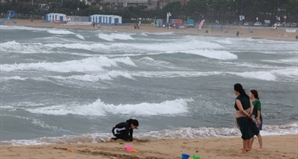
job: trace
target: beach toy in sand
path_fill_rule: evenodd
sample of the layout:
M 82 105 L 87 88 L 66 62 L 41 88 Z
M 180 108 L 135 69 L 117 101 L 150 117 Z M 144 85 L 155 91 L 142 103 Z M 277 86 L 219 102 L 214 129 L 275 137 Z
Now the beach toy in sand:
M 69 149 L 66 150 L 69 152 L 73 152 L 73 150 Z
M 133 149 L 130 149 L 132 150 L 128 150 L 133 153 L 135 152 L 139 152 Z
M 194 155 L 189 158 L 193 159 L 200 159 L 200 156 L 196 156 Z
M 124 146 L 125 150 L 129 151 L 133 148 L 130 146 L 125 146 L 125 148 Z
M 189 159 L 190 155 L 188 154 L 182 154 L 182 158 L 180 159 Z

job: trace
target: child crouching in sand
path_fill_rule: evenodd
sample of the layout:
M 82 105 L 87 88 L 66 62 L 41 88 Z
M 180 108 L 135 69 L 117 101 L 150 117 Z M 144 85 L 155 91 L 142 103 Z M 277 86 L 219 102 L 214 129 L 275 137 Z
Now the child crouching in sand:
M 119 139 L 126 141 L 133 141 L 133 142 L 137 141 L 137 140 L 133 138 L 133 129 L 137 129 L 139 125 L 139 124 L 138 120 L 134 119 L 130 119 L 125 122 L 118 123 L 118 124 L 113 127 L 112 132 L 115 137 L 111 138 L 112 142 L 114 140 L 115 142 L 118 138 Z

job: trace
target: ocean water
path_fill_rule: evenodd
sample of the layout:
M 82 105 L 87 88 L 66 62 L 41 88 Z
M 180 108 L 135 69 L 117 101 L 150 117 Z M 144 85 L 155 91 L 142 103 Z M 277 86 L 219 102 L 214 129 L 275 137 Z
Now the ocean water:
M 211 37 L 184 35 L 177 35 L 172 32 L 154 33 L 141 32 L 133 33 L 126 33 L 114 31 L 36 28 L 13 26 L 0 26 L 0 78 L 1 82 L 0 93 L 0 145 L 33 145 L 37 144 L 99 142 L 107 141 L 111 134 L 111 128 L 116 124 L 131 118 L 137 118 L 140 123 L 139 129 L 135 131 L 135 136 L 144 139 L 221 137 L 240 136 L 240 132 L 235 127 L 233 119 L 235 96 L 233 92 L 233 85 L 238 82 L 242 84 L 248 93 L 250 89 L 258 89 L 262 105 L 262 111 L 264 126 L 263 135 L 292 134 L 298 134 L 298 111 L 297 107 L 298 89 L 298 42 L 273 41 L 262 39 Z

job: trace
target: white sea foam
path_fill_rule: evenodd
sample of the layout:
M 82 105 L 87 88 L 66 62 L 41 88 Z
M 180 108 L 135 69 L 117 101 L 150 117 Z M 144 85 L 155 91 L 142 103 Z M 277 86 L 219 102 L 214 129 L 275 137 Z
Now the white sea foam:
M 149 36 L 147 34 L 149 33 L 143 32 L 140 34 L 143 36 L 147 36 L 145 37 Z
M 138 60 L 143 61 L 151 61 L 149 62 L 156 61 L 152 58 L 148 57 L 144 57 Z
M 206 76 L 219 75 L 223 75 L 227 74 L 239 76 L 245 78 L 255 79 L 259 80 L 270 81 L 276 81 L 279 79 L 279 75 L 281 77 L 286 77 L 291 79 L 289 80 L 296 79 L 297 79 L 298 75 L 298 69 L 294 68 L 288 68 L 286 69 L 273 70 L 265 71 L 261 71 L 241 72 L 233 72 L 213 71 L 208 72 L 188 71 L 148 71 L 130 72 L 130 75 L 134 77 L 138 77 L 157 78 L 166 78 L 187 77 L 197 77 Z
M 279 78 L 276 76 L 288 77 L 297 78 L 298 74 L 298 73 L 297 69 L 293 68 L 291 69 L 274 70 L 268 71 L 262 71 L 242 72 L 230 72 L 212 71 L 208 72 L 188 71 L 148 71 L 130 72 L 130 75 L 134 77 L 138 77 L 157 78 L 167 78 L 186 77 L 198 77 L 205 76 L 220 75 L 229 74 L 238 76 L 246 78 L 262 80 L 267 81 L 275 81 Z
M 23 81 L 27 79 L 28 78 L 19 77 L 21 76 L 13 76 L 9 77 L 2 77 L 3 80 L 8 80 L 6 81 L 11 80 L 22 80 Z
M 49 63 L 45 62 L 35 63 L 31 63 L 11 64 L 6 64 L 0 65 L 0 71 L 4 71 L 9 72 L 13 71 L 26 70 L 44 70 L 58 72 L 90 72 L 103 71 L 105 66 L 106 67 L 118 67 L 117 63 L 121 63 L 126 65 L 135 66 L 133 62 L 128 57 L 124 58 L 120 58 L 110 59 L 106 57 L 101 56 L 99 57 L 92 57 L 80 60 L 76 60 L 63 62 L 57 62 Z
M 172 130 L 154 131 L 153 131 L 146 133 L 138 134 L 139 139 L 140 138 L 147 139 L 155 139 L 174 138 L 198 138 L 219 137 L 232 137 L 239 136 L 241 135 L 239 129 L 235 128 L 214 128 L 202 127 L 200 128 L 180 128 Z M 274 135 L 298 134 L 297 130 L 298 126 L 296 122 L 291 124 L 281 125 L 264 125 L 263 127 L 262 134 L 263 136 Z
M 120 50 L 123 52 L 131 52 L 131 51 L 135 52 L 136 51 L 141 52 L 148 53 L 148 51 L 158 53 L 172 53 L 183 52 L 187 53 L 190 50 L 195 50 L 214 49 L 218 49 L 223 48 L 221 45 L 209 42 L 207 42 L 199 41 L 195 39 L 191 39 L 189 40 L 182 41 L 178 41 L 167 43 L 151 43 L 147 44 L 147 43 L 136 44 L 132 43 L 128 44 L 124 43 L 114 43 L 111 45 L 109 45 L 109 49 L 113 49 Z
M 20 30 L 35 31 L 46 31 L 49 29 L 45 28 L 36 28 L 32 27 L 20 26 L 12 26 L 0 25 L 0 30 Z
M 290 64 L 294 64 L 298 65 L 298 58 L 290 58 L 292 59 L 287 59 L 273 60 L 261 60 L 265 62 L 279 63 Z
M 43 128 L 52 130 L 56 131 L 71 132 L 69 131 L 68 131 L 56 126 L 51 126 L 40 120 L 35 119 L 31 119 L 31 123 L 40 127 Z
M 103 44 L 99 43 L 91 43 L 93 44 L 89 43 L 53 43 L 51 44 L 45 44 L 45 47 L 50 48 L 48 49 L 55 48 L 60 48 L 75 49 L 79 49 L 92 51 L 107 50 L 109 47 Z
M 115 33 L 109 34 L 99 33 L 98 36 L 99 38 L 107 41 L 113 41 L 117 39 L 118 40 L 133 40 L 135 39 L 130 36 L 132 35 L 124 34 Z
M 39 40 L 44 40 L 42 41 L 46 44 L 57 43 L 57 42 L 62 43 L 81 43 L 82 41 L 80 39 L 76 38 L 61 38 L 61 35 L 52 35 L 54 36 L 44 37 L 39 38 Z M 74 34 L 77 35 L 82 35 L 80 34 Z
M 236 66 L 239 67 L 239 66 L 247 68 L 256 68 L 261 69 L 259 68 L 266 69 L 279 69 L 282 67 L 269 65 L 260 64 L 249 62 L 245 62 L 229 61 L 221 61 L 220 63 L 224 65 Z
M 256 79 L 268 81 L 276 81 L 277 79 L 277 77 L 269 71 L 256 71 L 254 72 L 226 72 L 229 74 L 240 76 L 245 78 Z
M 228 38 L 223 38 L 215 40 L 215 42 L 222 44 L 234 44 L 234 40 L 233 42 L 232 39 Z
M 97 74 L 75 75 L 69 76 L 50 76 L 35 78 L 26 78 L 18 76 L 8 77 L 3 77 L 3 81 L 16 80 L 25 80 L 30 79 L 39 81 L 43 81 L 51 78 L 61 80 L 73 80 L 89 82 L 93 82 L 105 80 L 112 80 L 115 78 L 122 77 L 130 79 L 135 80 L 135 77 L 158 78 L 167 78 L 188 77 L 200 77 L 207 76 L 222 75 L 227 74 L 239 76 L 245 78 L 255 79 L 259 80 L 270 81 L 277 81 L 281 77 L 290 78 L 289 80 L 297 79 L 298 75 L 298 71 L 294 68 L 290 69 L 275 70 L 269 71 L 235 72 L 227 72 L 211 71 L 207 72 L 189 71 L 108 71 L 101 68 L 95 69 L 90 67 L 83 69 L 78 69 L 76 70 L 66 66 L 65 65 L 64 70 L 59 70 L 59 72 L 81 72 L 95 71 L 101 74 Z M 54 70 L 57 71 L 58 65 L 57 68 L 46 69 L 52 71 Z M 10 69 L 6 71 L 11 71 Z M 34 69 L 38 69 L 37 67 Z M 22 69 L 23 70 L 26 68 Z
M 181 67 L 179 67 L 175 66 L 175 64 L 165 61 L 155 60 L 152 58 L 148 57 L 144 57 L 140 59 L 139 59 L 136 61 L 135 61 L 139 66 L 144 68 L 145 66 L 145 68 L 149 67 L 158 68 L 166 68 L 173 69 L 178 70 L 176 69 L 181 69 Z M 186 70 L 188 69 L 183 69 Z
M 141 65 L 150 65 L 156 67 L 167 67 L 172 64 L 170 62 L 155 60 L 152 58 L 148 57 L 144 57 L 140 59 L 137 60 L 143 64 Z
M 238 58 L 237 55 L 231 53 L 227 51 L 222 51 L 210 50 L 204 49 L 206 50 L 195 50 L 181 51 L 184 53 L 193 54 L 209 58 L 217 59 L 222 60 L 233 60 Z
M 78 34 L 75 34 L 75 33 L 65 29 L 57 29 L 41 28 L 36 28 L 21 26 L 10 26 L 8 27 L 4 26 L 0 26 L 0 30 L 23 30 L 39 32 L 43 32 L 45 31 L 51 34 L 60 35 L 64 35 L 73 34 L 80 39 L 86 40 L 85 39 L 82 35 Z M 61 41 L 61 38 L 58 40 Z
M 7 47 L 20 44 L 20 43 L 17 42 L 13 40 L 14 41 L 10 41 L 6 42 L 0 44 L 1 48 L 3 47 Z
M 216 137 L 220 138 L 237 137 L 241 136 L 239 129 L 235 128 L 219 128 L 201 127 L 199 128 L 185 128 L 169 129 L 158 131 L 150 131 L 138 133 L 134 133 L 134 137 L 143 140 L 169 139 L 182 138 L 205 138 Z M 46 137 L 29 140 L 22 140 L 0 141 L 0 145 L 39 145 L 63 143 L 67 144 L 88 143 L 92 143 L 107 142 L 111 136 L 112 137 L 111 133 L 97 133 L 93 134 L 84 134 L 76 136 L 49 137 Z M 281 135 L 285 135 L 298 134 L 298 127 L 296 122 L 291 124 L 281 125 L 263 125 L 262 136 Z
M 136 77 L 141 76 L 139 77 L 156 78 L 167 78 L 184 77 L 198 77 L 203 76 L 218 75 L 223 73 L 221 72 L 206 72 L 188 71 L 149 71 L 143 72 L 145 71 L 141 71 L 139 72 L 132 72 L 131 75 Z
M 2 25 L 0 26 L 0 30 L 24 30 L 36 32 L 43 32 L 45 31 L 51 34 L 60 35 L 62 35 L 75 34 L 78 38 L 83 39 L 83 36 L 80 35 L 65 29 L 58 29 L 42 28 L 27 27 L 23 26 L 11 26 L 7 27 Z
M 156 33 L 152 32 L 154 33 L 149 33 L 147 34 L 160 35 L 173 35 L 175 33 L 171 32 L 154 32 Z
M 61 52 L 72 52 L 64 49 L 64 48 L 69 49 L 75 49 L 92 51 L 96 52 L 113 53 L 115 52 L 128 53 L 134 52 L 145 53 L 151 52 L 155 54 L 160 53 L 171 53 L 182 52 L 187 53 L 191 50 L 197 50 L 200 52 L 205 52 L 199 50 L 207 50 L 211 52 L 206 51 L 203 55 L 208 56 L 208 54 L 212 54 L 212 51 L 209 49 L 213 49 L 214 53 L 213 54 L 220 54 L 218 55 L 211 56 L 213 58 L 218 58 L 219 55 L 224 54 L 229 58 L 233 55 L 227 55 L 227 52 L 223 53 L 216 52 L 214 49 L 220 49 L 224 48 L 220 45 L 215 43 L 200 41 L 194 38 L 186 39 L 179 41 L 174 41 L 162 43 L 120 43 L 120 42 L 108 44 L 102 43 L 94 43 L 75 40 L 62 40 L 62 42 L 55 42 L 60 38 L 51 38 L 50 40 L 54 43 L 48 43 L 48 42 L 44 44 L 35 42 L 36 43 L 22 43 L 14 41 L 5 42 L 1 44 L 0 50 L 4 52 L 29 53 L 43 53 L 56 52 L 54 53 Z M 111 37 L 111 41 L 112 40 L 117 38 L 121 40 L 120 36 L 125 36 L 121 39 L 130 39 L 130 35 L 122 34 L 110 34 L 116 37 Z M 47 39 L 41 39 L 44 41 L 49 40 Z M 220 58 L 226 58 L 225 56 Z M 101 35 L 105 34 L 100 33 Z
M 265 71 L 261 71 L 243 72 L 228 72 L 226 73 L 231 74 L 239 76 L 246 78 L 256 79 L 268 81 L 276 81 L 281 77 L 291 78 L 288 80 L 297 79 L 298 77 L 298 69 L 296 68 L 286 68 L 284 69 L 271 70 Z
M 51 53 L 51 49 L 53 48 L 46 48 L 46 46 L 44 44 L 40 43 L 21 43 L 14 41 L 9 41 L 0 44 L 0 51 L 2 52 L 6 52 L 23 53 Z
M 95 82 L 105 80 L 112 80 L 115 78 L 122 77 L 130 79 L 135 80 L 135 77 L 158 78 L 166 78 L 189 77 L 198 77 L 209 76 L 229 74 L 239 76 L 244 78 L 248 78 L 261 80 L 268 81 L 274 81 L 278 80 L 278 76 L 297 79 L 297 71 L 288 69 L 280 70 L 266 71 L 244 72 L 229 72 L 211 71 L 207 72 L 189 71 L 112 71 L 102 70 L 98 69 L 97 72 L 101 74 L 73 75 L 69 76 L 49 76 L 37 78 L 26 78 L 17 76 L 9 77 L 4 77 L 3 80 L 24 80 L 31 79 L 39 81 L 43 81 L 51 78 L 61 80 L 67 80 L 65 81 L 73 80 L 89 82 Z M 60 72 L 69 72 L 70 70 L 68 67 L 68 70 L 60 70 Z M 82 71 L 77 70 L 77 72 L 86 72 L 81 70 Z M 91 71 L 90 67 L 88 71 Z M 53 70 L 54 68 L 50 69 Z M 72 71 L 76 72 L 75 70 Z
M 79 34 L 76 34 L 74 35 L 80 39 L 85 40 L 84 36 L 83 36 Z
M 55 34 L 65 35 L 70 34 L 74 34 L 74 33 L 68 30 L 62 29 L 51 29 L 47 30 L 48 33 Z
M 120 76 L 130 79 L 134 79 L 129 73 L 118 71 L 111 71 L 107 72 L 101 72 L 100 75 L 74 75 L 66 77 L 60 76 L 50 76 L 50 78 L 58 79 L 63 80 L 75 80 L 91 82 L 95 82 L 101 80 L 113 80 L 113 78 L 116 78 Z
M 290 67 L 292 68 L 288 68 L 276 70 L 270 71 L 273 73 L 280 76 L 286 77 L 293 78 L 297 79 L 298 77 L 298 67 Z
M 166 101 L 159 103 L 150 103 L 128 104 L 121 104 L 117 105 L 109 104 L 102 102 L 100 98 L 94 102 L 90 104 L 84 105 L 61 105 L 45 107 L 40 108 L 28 109 L 26 110 L 32 113 L 42 114 L 55 115 L 65 115 L 70 114 L 86 116 L 105 116 L 108 114 L 117 114 L 128 115 L 143 116 L 149 115 L 147 116 L 156 115 L 177 115 L 182 114 L 188 112 L 187 103 L 192 101 L 192 99 L 178 99 L 171 101 Z M 160 108 L 163 108 L 163 111 L 160 111 Z
M 6 42 L 0 44 L 0 48 L 1 52 L 12 51 L 17 50 L 15 51 L 19 51 L 21 50 L 21 46 L 23 44 L 20 44 L 20 43 L 13 40 L 14 41 L 10 41 Z
M 258 46 L 256 50 L 251 50 L 251 52 L 253 52 L 263 54 L 284 54 L 282 55 L 289 54 L 298 54 L 298 51 L 282 50 L 282 47 L 281 49 L 267 48 L 260 48 Z M 271 49 L 273 51 L 267 51 L 267 49 Z M 236 51 L 239 52 L 243 52 L 243 50 L 238 50 L 240 51 Z M 260 50 L 264 49 L 264 51 L 260 51 Z M 291 47 L 293 47 L 292 45 Z M 296 45 L 295 47 L 297 47 Z M 290 47 L 289 49 L 291 49 Z

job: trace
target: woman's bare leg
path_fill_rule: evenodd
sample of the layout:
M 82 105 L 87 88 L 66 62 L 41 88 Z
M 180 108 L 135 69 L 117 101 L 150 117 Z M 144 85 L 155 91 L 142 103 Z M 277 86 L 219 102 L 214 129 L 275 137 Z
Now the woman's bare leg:
M 242 150 L 238 153 L 242 154 L 246 154 L 248 146 L 249 146 L 249 143 L 250 139 L 246 139 L 248 140 L 243 140 L 243 146 Z
M 253 148 L 252 147 L 254 141 L 254 137 L 252 137 L 249 141 L 249 145 L 247 150 L 249 151 Z
M 262 149 L 263 145 L 263 142 L 261 134 L 260 133 L 257 135 L 259 144 L 259 148 Z

